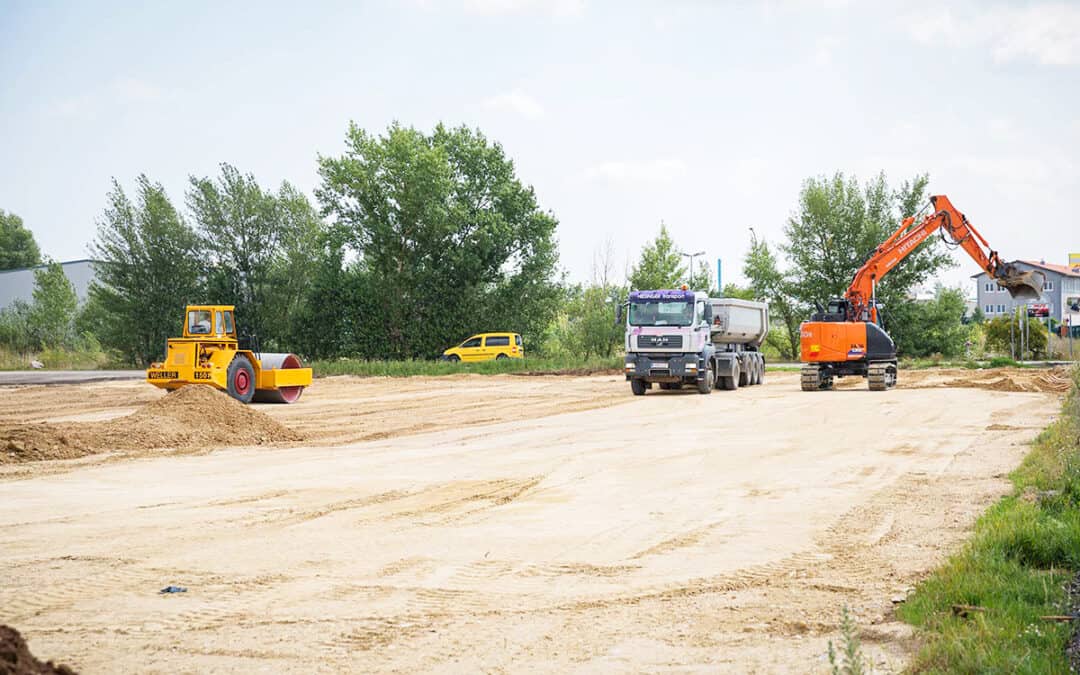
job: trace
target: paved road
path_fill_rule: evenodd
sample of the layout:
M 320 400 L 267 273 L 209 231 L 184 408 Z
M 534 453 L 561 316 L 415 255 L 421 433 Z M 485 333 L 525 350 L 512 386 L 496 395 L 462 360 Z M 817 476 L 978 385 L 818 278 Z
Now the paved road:
M 69 371 L 29 370 L 27 371 L 0 371 L 0 385 L 66 384 L 115 380 L 140 380 L 146 375 L 144 370 L 103 370 Z

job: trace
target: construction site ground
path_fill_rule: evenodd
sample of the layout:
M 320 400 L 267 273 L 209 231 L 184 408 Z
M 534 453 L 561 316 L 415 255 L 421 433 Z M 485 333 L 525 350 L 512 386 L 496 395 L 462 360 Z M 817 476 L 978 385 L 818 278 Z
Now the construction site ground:
M 894 604 L 963 541 L 977 515 L 1010 488 L 1006 476 L 1057 412 L 1066 379 L 1048 370 L 902 371 L 898 389 L 872 394 L 861 380 L 843 381 L 835 392 L 801 393 L 797 373 L 770 373 L 765 385 L 703 396 L 689 390 L 633 397 L 621 377 L 466 376 L 398 379 L 320 378 L 294 406 L 260 405 L 241 415 L 224 395 L 171 398 L 141 382 L 113 382 L 0 388 L 0 621 L 20 630 L 35 654 L 87 672 L 642 671 L 827 672 L 826 650 L 845 605 L 854 612 L 866 655 L 877 671 L 899 670 L 917 644 L 915 635 L 893 617 Z M 144 430 L 156 419 L 213 430 L 193 436 Z M 185 593 L 159 594 L 168 585 L 185 587 Z M 218 428 L 235 422 L 235 438 Z M 183 417 L 168 409 L 184 403 Z

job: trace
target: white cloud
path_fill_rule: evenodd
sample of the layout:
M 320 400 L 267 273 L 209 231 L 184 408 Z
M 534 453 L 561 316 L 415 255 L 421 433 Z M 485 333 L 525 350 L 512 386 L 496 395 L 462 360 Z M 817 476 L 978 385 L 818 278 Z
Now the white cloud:
M 686 173 L 686 166 L 683 161 L 676 159 L 655 159 L 653 160 L 607 161 L 587 168 L 584 173 L 585 177 L 591 180 L 601 180 L 618 183 L 652 184 L 667 183 L 673 182 Z
M 1043 65 L 1080 65 L 1080 5 L 1052 2 L 1018 6 L 998 6 L 988 8 L 982 4 L 961 15 L 955 15 L 949 10 L 926 10 L 908 19 L 909 32 L 915 39 L 926 44 L 957 44 L 962 46 L 987 48 L 996 62 L 1031 62 Z
M 175 99 L 180 94 L 175 90 L 164 88 L 147 81 L 129 77 L 115 79 L 97 90 L 71 96 L 54 103 L 50 108 L 52 114 L 63 117 L 94 117 L 117 105 L 124 106 L 131 106 L 161 102 Z
M 825 67 L 831 65 L 833 61 L 833 53 L 840 44 L 840 40 L 833 36 L 822 36 L 817 39 L 815 43 L 813 62 L 820 67 Z
M 510 111 L 528 119 L 538 119 L 544 115 L 545 111 L 537 100 L 520 89 L 515 89 L 511 91 L 490 97 L 484 101 L 485 107 L 497 110 Z
M 526 12 L 542 12 L 558 17 L 577 17 L 583 14 L 585 7 L 585 0 L 463 0 L 465 9 L 470 12 L 487 15 L 497 15 L 514 14 Z

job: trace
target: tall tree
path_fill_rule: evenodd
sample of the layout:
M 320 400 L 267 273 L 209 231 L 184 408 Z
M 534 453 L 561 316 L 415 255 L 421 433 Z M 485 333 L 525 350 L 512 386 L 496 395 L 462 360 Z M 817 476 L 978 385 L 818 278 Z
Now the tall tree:
M 554 237 L 557 222 L 551 214 L 541 211 L 532 188 L 523 186 L 499 143 L 490 143 L 478 130 L 437 126 L 431 135 L 394 124 L 378 138 L 350 123 L 344 155 L 319 159 L 322 182 L 317 194 L 325 214 L 334 217 L 334 227 L 344 233 L 346 246 L 359 257 L 351 273 L 367 277 L 355 287 L 363 290 L 376 309 L 366 317 L 364 329 L 370 335 L 364 355 L 390 357 L 431 356 L 468 333 L 480 330 L 513 330 L 534 337 L 548 325 L 557 307 L 560 292 L 554 280 L 557 252 Z
M 271 269 L 284 236 L 274 195 L 262 190 L 251 174 L 244 175 L 231 165 L 223 163 L 217 179 L 191 177 L 187 204 L 202 240 L 202 248 L 208 253 L 207 292 L 213 301 L 236 305 L 238 324 L 246 331 L 265 337 L 271 332 L 271 325 L 279 313 L 269 303 Z
M 140 174 L 136 182 L 135 201 L 130 200 L 116 180 L 107 196 L 108 204 L 99 222 L 97 235 L 91 246 L 91 254 L 99 263 L 95 266 L 96 280 L 90 287 L 90 300 L 103 318 L 97 326 L 98 336 L 104 345 L 117 350 L 135 364 L 143 365 L 163 355 L 165 340 L 179 331 L 182 325 L 184 305 L 203 301 L 200 276 L 202 267 L 199 238 L 172 205 L 163 187 Z
M 947 288 L 938 283 L 933 299 L 904 304 L 894 311 L 890 333 L 896 343 L 904 345 L 904 355 L 918 357 L 940 354 L 946 357 L 957 357 L 964 353 L 965 343 L 970 333 L 962 321 L 966 308 L 963 292 L 956 288 Z
M 639 261 L 632 269 L 629 278 L 631 288 L 639 290 L 649 290 L 673 288 L 685 278 L 687 269 L 682 263 L 683 256 L 679 252 L 664 223 L 661 223 L 660 232 L 654 240 L 643 247 Z
M 74 287 L 66 275 L 60 263 L 50 261 L 46 266 L 34 271 L 35 284 L 29 318 L 30 332 L 39 347 L 67 347 L 73 344 L 75 335 L 74 324 L 78 303 L 78 299 Z
M 271 263 L 268 276 L 269 290 L 267 294 L 269 308 L 277 319 L 271 319 L 268 326 L 263 327 L 267 336 L 281 349 L 297 349 L 290 345 L 300 325 L 304 302 L 323 264 L 327 264 L 327 233 L 322 220 L 306 196 L 290 184 L 283 183 L 275 197 L 276 220 L 281 234 L 279 248 Z M 329 263 L 340 268 L 340 260 L 336 258 Z
M 41 263 L 40 251 L 30 230 L 24 227 L 22 219 L 17 215 L 0 209 L 0 271 L 5 270 L 35 266 Z
M 798 356 L 800 345 L 800 323 L 807 318 L 807 306 L 796 297 L 797 293 L 796 285 L 779 269 L 777 260 L 766 241 L 757 239 L 756 234 L 752 234 L 751 247 L 744 260 L 744 274 L 749 280 L 753 295 L 769 304 L 772 322 L 779 331 L 772 329 L 767 339 L 780 353 L 783 359 L 793 359 Z
M 811 178 L 804 183 L 799 199 L 799 208 L 785 226 L 786 243 L 783 248 L 789 259 L 794 282 L 793 293 L 801 302 L 824 304 L 831 298 L 843 295 L 857 270 L 877 247 L 898 227 L 903 217 L 913 215 L 920 205 L 928 201 L 926 190 L 928 179 L 924 174 L 901 184 L 898 189 L 891 190 L 883 173 L 861 187 L 856 178 L 837 173 L 831 178 Z M 929 237 L 877 285 L 877 297 L 885 306 L 884 317 L 888 328 L 890 312 L 911 303 L 914 288 L 953 263 L 938 238 Z

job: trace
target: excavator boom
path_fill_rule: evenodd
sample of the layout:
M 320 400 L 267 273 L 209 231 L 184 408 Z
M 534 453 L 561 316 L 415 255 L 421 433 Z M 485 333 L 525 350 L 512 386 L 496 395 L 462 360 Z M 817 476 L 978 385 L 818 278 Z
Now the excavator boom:
M 857 271 L 845 296 L 849 303 L 849 319 L 854 320 L 868 320 L 878 323 L 876 308 L 873 302 L 876 284 L 931 235 L 940 230 L 943 238 L 952 245 L 962 247 L 985 272 L 1016 299 L 1037 299 L 1041 294 L 1045 279 L 1041 272 L 1020 270 L 1012 263 L 1005 263 L 961 212 L 955 209 L 946 195 L 937 195 L 930 198 L 935 211 L 916 225 L 913 217 L 906 217 L 899 228 L 873 252 L 865 264 Z

